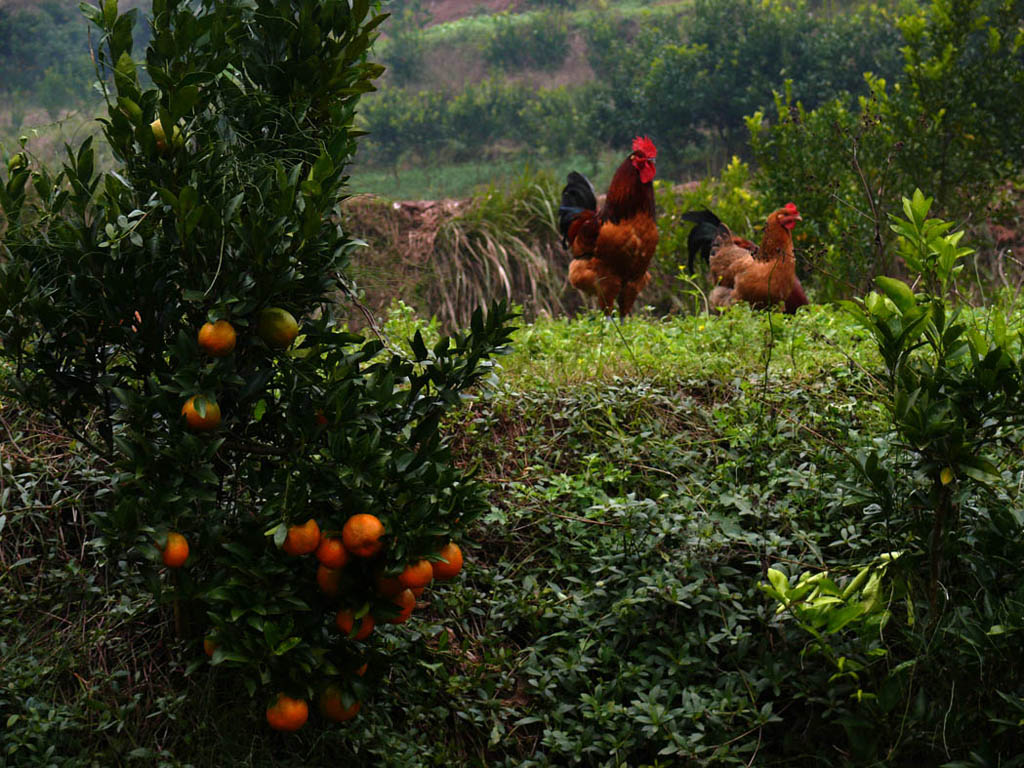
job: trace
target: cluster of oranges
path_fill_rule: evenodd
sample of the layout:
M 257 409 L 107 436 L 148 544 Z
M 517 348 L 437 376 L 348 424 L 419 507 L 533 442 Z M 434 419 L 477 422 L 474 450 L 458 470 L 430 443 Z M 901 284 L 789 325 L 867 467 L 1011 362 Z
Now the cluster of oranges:
M 342 604 L 333 617 L 335 626 L 348 639 L 361 641 L 370 636 L 379 620 L 398 625 L 407 621 L 416 607 L 417 599 L 432 581 L 451 579 L 460 572 L 463 562 L 462 552 L 455 542 L 448 542 L 436 552 L 436 559 L 418 558 L 408 563 L 395 576 L 384 573 L 381 554 L 385 551 L 385 525 L 376 515 L 362 513 L 349 516 L 340 532 L 323 535 L 315 519 L 288 528 L 281 549 L 289 556 L 299 557 L 313 554 L 318 562 L 315 579 L 320 590 L 329 598 L 344 603 L 349 591 L 344 587 L 355 578 L 345 570 L 351 564 L 360 562 L 363 583 L 369 584 L 372 573 L 374 599 L 360 606 Z M 298 334 L 298 325 L 290 313 L 278 307 L 260 311 L 256 327 L 258 335 L 272 349 L 287 349 Z M 296 731 L 308 720 L 309 708 L 305 700 L 292 698 L 281 692 L 265 714 L 271 728 L 284 731 Z M 237 342 L 236 330 L 227 320 L 204 323 L 198 334 L 198 346 L 207 355 L 218 358 L 232 354 Z M 187 399 L 181 411 L 191 431 L 204 432 L 216 429 L 221 421 L 221 409 L 214 399 L 205 395 L 193 395 Z M 322 714 L 331 721 L 344 722 L 356 716 L 362 703 L 357 700 L 345 707 L 339 686 L 331 683 L 321 693 L 319 703 Z M 170 568 L 180 568 L 189 556 L 188 542 L 182 534 L 171 531 L 161 549 L 163 562 Z M 215 638 L 206 637 L 203 648 L 211 657 L 217 648 Z M 363 664 L 354 674 L 365 675 L 367 665 Z M 379 609 L 377 618 L 370 609 L 370 602 Z
M 290 346 L 298 335 L 298 324 L 294 317 L 284 309 L 273 307 L 261 310 L 257 317 L 257 333 L 267 346 L 276 349 L 285 349 Z M 226 357 L 234 351 L 237 341 L 237 332 L 229 321 L 221 319 L 214 322 L 206 322 L 198 332 L 198 345 L 202 352 L 214 358 Z M 207 432 L 215 429 L 220 425 L 222 417 L 221 410 L 215 399 L 204 395 L 193 395 L 186 400 L 181 411 L 190 430 L 194 432 Z M 167 535 L 167 543 L 162 549 L 162 559 L 166 566 L 173 568 L 181 567 L 187 559 L 189 551 L 186 539 L 180 533 L 172 532 Z
M 361 513 L 348 517 L 339 535 L 323 534 L 315 519 L 289 527 L 281 549 L 290 556 L 314 555 L 317 561 L 316 582 L 323 593 L 330 598 L 344 598 L 342 586 L 346 567 L 355 562 L 373 563 L 384 550 L 385 525 L 373 514 Z M 463 562 L 462 550 L 453 542 L 449 542 L 437 552 L 438 560 L 418 559 L 407 564 L 397 576 L 387 576 L 380 566 L 375 571 L 374 590 L 381 603 L 391 606 L 384 614 L 388 623 L 399 624 L 408 620 L 416 606 L 417 599 L 432 581 L 451 579 L 460 572 Z M 271 727 L 280 730 L 297 730 L 308 719 L 308 705 L 300 699 L 293 699 L 281 692 L 276 703 L 267 710 L 267 720 Z M 353 640 L 365 640 L 373 632 L 378 620 L 371 611 L 351 606 L 342 606 L 335 615 L 334 622 L 341 634 Z M 362 704 L 357 700 L 348 707 L 343 707 L 339 687 L 330 684 L 320 696 L 320 708 L 325 717 L 341 723 L 355 716 Z M 356 673 L 362 675 L 366 667 L 365 663 Z

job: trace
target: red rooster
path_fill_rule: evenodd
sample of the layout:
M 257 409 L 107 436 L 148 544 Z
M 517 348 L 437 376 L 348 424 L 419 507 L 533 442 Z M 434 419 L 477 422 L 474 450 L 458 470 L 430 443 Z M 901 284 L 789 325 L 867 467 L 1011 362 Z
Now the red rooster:
M 559 221 L 564 245 L 574 256 L 569 268 L 569 281 L 574 287 L 587 294 L 596 295 L 604 314 L 610 314 L 616 301 L 621 318 L 629 314 L 638 295 L 650 280 L 648 267 L 658 242 L 653 186 L 657 149 L 648 137 L 635 137 L 632 151 L 615 172 L 603 205 L 599 210 L 593 186 L 581 173 L 571 171 L 562 194 Z
M 760 246 L 735 235 L 709 210 L 685 212 L 680 218 L 696 223 L 688 238 L 689 269 L 692 274 L 696 252 L 700 251 L 708 262 L 713 288 L 709 297 L 710 303 L 718 309 L 744 300 L 757 308 L 773 307 L 783 302 L 785 312 L 791 314 L 809 302 L 795 271 L 795 257 L 791 232 L 801 217 L 794 203 L 789 203 L 769 215 Z

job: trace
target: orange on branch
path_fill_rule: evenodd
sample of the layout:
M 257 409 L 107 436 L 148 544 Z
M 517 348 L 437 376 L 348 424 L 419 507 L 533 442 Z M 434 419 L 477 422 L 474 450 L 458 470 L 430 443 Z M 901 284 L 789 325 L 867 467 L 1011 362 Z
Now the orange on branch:
M 340 689 L 332 684 L 327 687 L 322 694 L 320 700 L 321 711 L 326 718 L 336 722 L 344 722 L 353 719 L 359 711 L 362 703 L 356 699 L 350 707 L 344 706 Z
M 203 641 L 203 648 L 207 656 L 212 657 L 219 645 L 212 636 L 206 636 Z
M 171 568 L 177 568 L 183 566 L 189 555 L 189 546 L 184 536 L 179 533 L 173 532 L 168 532 L 167 537 L 166 544 L 162 551 L 162 559 L 165 565 Z
M 382 597 L 393 597 L 406 588 L 396 576 L 387 576 L 382 571 L 378 571 L 375 577 L 375 584 L 376 590 Z
M 336 624 L 338 628 L 343 634 L 347 636 L 351 635 L 355 624 L 355 617 L 354 612 L 348 609 L 341 609 L 336 616 Z M 362 640 L 369 636 L 373 630 L 375 623 L 372 614 L 367 614 L 362 617 L 359 627 L 354 636 L 355 640 Z
M 316 550 L 320 542 L 320 528 L 314 519 L 310 518 L 307 522 L 301 525 L 290 526 L 282 548 L 288 555 L 299 556 L 309 554 Z
M 329 568 L 335 569 L 339 569 L 344 567 L 348 561 L 349 553 L 345 548 L 342 539 L 334 536 L 328 537 L 326 536 L 322 538 L 316 551 L 316 557 L 321 563 Z
M 449 542 L 437 553 L 445 560 L 432 562 L 433 575 L 435 579 L 442 580 L 450 579 L 456 576 L 461 570 L 463 563 L 463 556 L 461 550 L 458 545 L 453 542 Z
M 266 719 L 271 728 L 281 731 L 296 731 L 304 725 L 308 718 L 308 705 L 304 700 L 291 698 L 283 693 L 279 693 L 276 702 L 266 710 Z
M 403 623 L 409 619 L 416 605 L 416 597 L 411 589 L 405 589 L 393 598 L 391 602 L 400 609 L 399 615 L 389 620 L 389 623 L 396 624 Z
M 231 353 L 236 346 L 237 336 L 234 327 L 227 320 L 219 320 L 214 323 L 207 322 L 200 329 L 198 333 L 198 344 L 202 351 L 213 357 L 224 357 Z
M 157 149 L 161 154 L 166 154 L 173 149 L 178 149 L 184 145 L 184 138 L 179 127 L 175 124 L 172 128 L 170 142 L 168 142 L 165 129 L 160 119 L 156 118 L 150 125 L 155 141 Z
M 276 307 L 272 307 L 261 310 L 257 319 L 257 332 L 261 339 L 270 347 L 276 349 L 284 349 L 290 346 L 298 335 L 298 325 L 293 315 L 286 310 Z
M 340 590 L 340 579 L 342 574 L 341 570 L 329 568 L 322 564 L 318 566 L 316 579 L 321 591 L 329 597 L 336 597 Z
M 368 558 L 373 556 L 380 552 L 383 546 L 381 539 L 385 530 L 382 522 L 375 515 L 364 513 L 354 515 L 347 520 L 342 531 L 342 537 L 345 548 L 352 554 L 359 557 Z
M 422 559 L 407 565 L 398 577 L 399 580 L 403 586 L 410 589 L 424 587 L 428 585 L 433 579 L 433 569 L 430 561 Z
M 185 417 L 188 425 L 192 431 L 201 432 L 213 430 L 221 423 L 221 412 L 218 404 L 214 400 L 199 395 L 194 395 L 187 400 L 183 406 L 181 412 Z M 200 413 L 196 402 L 201 396 L 204 402 L 204 413 Z

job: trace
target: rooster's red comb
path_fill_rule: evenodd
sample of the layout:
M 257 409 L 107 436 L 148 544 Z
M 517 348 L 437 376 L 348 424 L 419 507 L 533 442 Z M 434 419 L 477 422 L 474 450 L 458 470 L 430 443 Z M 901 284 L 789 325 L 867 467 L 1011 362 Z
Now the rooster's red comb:
M 657 154 L 657 150 L 653 142 L 646 136 L 638 136 L 633 139 L 632 151 L 643 155 L 648 158 L 655 158 Z

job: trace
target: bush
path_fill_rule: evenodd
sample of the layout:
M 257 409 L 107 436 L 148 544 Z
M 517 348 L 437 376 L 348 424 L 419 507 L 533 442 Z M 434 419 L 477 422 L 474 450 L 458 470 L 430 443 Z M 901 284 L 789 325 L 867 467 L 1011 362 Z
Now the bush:
M 345 192 L 345 168 L 355 150 L 354 109 L 381 69 L 366 59 L 374 29 L 383 19 L 361 2 L 299 0 L 295 3 L 155 0 L 146 66 L 155 88 L 142 87 L 132 55 L 134 11 L 118 15 L 115 3 L 83 7 L 104 38 L 97 59 L 108 88 L 104 134 L 121 167 L 98 175 L 92 138 L 68 149 L 68 161 L 56 175 L 30 161 L 9 171 L 0 199 L 7 226 L 0 263 L 0 355 L 12 365 L 3 393 L 53 419 L 104 462 L 107 497 L 91 518 L 106 537 L 106 556 L 141 572 L 158 599 L 173 607 L 174 631 L 198 650 L 203 634 L 216 641 L 212 665 L 235 669 L 257 703 L 250 710 L 257 719 L 279 690 L 307 699 L 330 678 L 340 679 L 346 703 L 365 696 L 369 687 L 349 674 L 367 648 L 333 629 L 339 607 L 391 620 L 399 611 L 375 589 L 375 578 L 435 553 L 469 524 L 482 508 L 477 485 L 454 465 L 438 427 L 441 417 L 489 368 L 488 358 L 507 343 L 509 314 L 501 306 L 472 316 L 472 332 L 442 339 L 430 350 L 416 337 L 410 355 L 388 354 L 383 342 L 350 335 L 335 320 L 337 294 L 354 290 L 343 274 L 358 244 L 332 218 Z M 373 513 L 386 525 L 386 553 L 374 560 L 354 558 L 337 599 L 319 591 L 312 561 L 281 551 L 292 526 L 316 519 L 325 533 L 336 533 L 356 513 Z M 228 319 L 237 330 L 237 346 L 224 357 L 202 353 L 196 334 L 206 321 Z M 161 569 L 161 550 L 172 532 L 184 534 L 191 550 L 184 569 Z M 271 333 L 266 311 L 279 318 L 296 317 Z M 183 417 L 188 402 L 196 404 L 188 424 Z
M 504 12 L 498 16 L 493 35 L 483 44 L 484 59 L 493 67 L 499 70 L 515 71 L 528 67 L 551 71 L 561 66 L 568 52 L 569 30 L 564 14 L 547 12 L 520 16 Z
M 760 171 L 754 182 L 769 199 L 795 199 L 806 215 L 801 229 L 808 237 L 799 243 L 821 277 L 822 297 L 846 296 L 865 288 L 874 274 L 897 274 L 900 268 L 887 218 L 900 210 L 900 200 L 920 184 L 936 190 L 936 206 L 944 216 L 965 222 L 982 221 L 1000 182 L 1021 172 L 1021 152 L 1004 131 L 1008 122 L 1020 136 L 1019 115 L 1003 116 L 991 94 L 1024 94 L 1024 76 L 1020 67 L 1011 63 L 1018 46 L 1006 3 L 963 3 L 949 16 L 941 3 L 900 18 L 897 24 L 905 39 L 905 79 L 893 83 L 874 75 L 865 75 L 868 93 L 855 101 L 845 95 L 809 110 L 789 84 L 777 94 L 769 125 L 760 111 L 748 120 L 752 150 Z M 1002 123 L 997 130 L 988 130 L 994 122 Z

